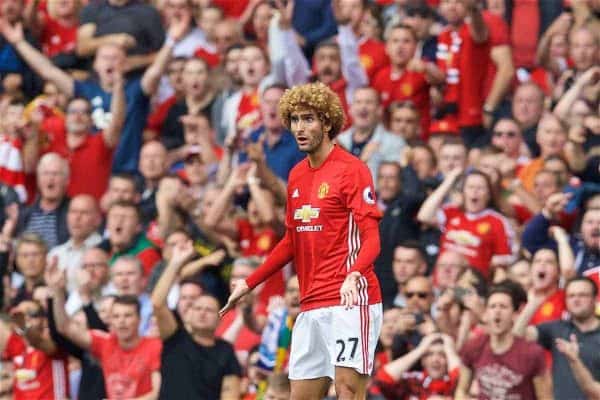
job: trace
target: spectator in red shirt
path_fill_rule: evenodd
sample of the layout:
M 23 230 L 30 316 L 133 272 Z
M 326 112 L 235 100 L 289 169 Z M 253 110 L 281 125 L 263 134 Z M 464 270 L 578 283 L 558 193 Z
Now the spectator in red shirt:
M 0 322 L 0 350 L 2 358 L 12 361 L 14 370 L 13 399 L 17 400 L 36 399 L 63 399 L 69 397 L 69 386 L 67 366 L 67 356 L 57 348 L 49 333 L 44 310 L 36 301 L 22 301 L 12 312 L 14 327 L 4 321 Z
M 430 103 L 429 92 L 430 86 L 442 83 L 445 76 L 435 64 L 427 62 L 415 57 L 418 39 L 413 29 L 405 25 L 396 25 L 389 30 L 386 41 L 386 51 L 390 59 L 390 66 L 380 70 L 372 82 L 372 86 L 380 92 L 382 102 L 385 108 L 393 101 L 404 101 L 409 100 L 414 103 L 419 112 L 421 119 L 421 138 L 428 138 L 430 119 Z
M 455 349 L 454 341 L 450 336 L 437 333 L 433 333 L 424 337 L 416 348 L 405 355 L 384 365 L 377 373 L 375 377 L 376 384 L 381 390 L 386 399 L 393 399 L 406 398 L 424 400 L 438 396 L 446 398 L 453 396 L 460 372 L 461 361 Z M 413 366 L 420 360 L 423 370 L 414 370 Z
M 369 2 L 366 0 L 341 0 L 340 5 L 342 12 L 350 17 L 350 25 L 354 33 L 358 39 L 360 61 L 370 81 L 374 78 L 378 71 L 385 67 L 389 64 L 389 59 L 385 51 L 385 46 L 378 38 L 370 37 L 363 34 L 365 17 L 369 12 L 368 9 Z
M 139 337 L 138 328 L 140 321 L 140 305 L 136 296 L 116 296 L 110 311 L 110 325 L 112 329 L 111 333 L 95 330 L 82 330 L 65 313 L 64 276 L 55 264 L 48 268 L 46 278 L 51 289 L 54 302 L 53 312 L 58 332 L 63 335 L 83 349 L 88 350 L 97 358 L 102 368 L 105 382 L 107 397 L 112 399 L 135 398 L 145 395 L 149 398 L 156 398 L 160 387 L 160 355 L 162 347 L 161 340 L 157 338 Z
M 459 207 L 448 205 L 441 207 L 444 200 L 462 173 L 459 167 L 447 175 L 442 183 L 427 199 L 419 211 L 417 218 L 424 224 L 437 225 L 442 229 L 441 249 L 457 251 L 465 256 L 471 265 L 475 267 L 488 277 L 492 277 L 498 267 L 502 268 L 510 264 L 513 250 L 512 246 L 513 232 L 504 216 L 494 210 L 493 192 L 489 178 L 482 172 L 474 170 L 467 174 L 464 180 L 462 192 L 463 205 Z
M 39 4 L 39 1 L 31 1 L 28 7 L 28 12 L 30 8 L 31 19 L 28 25 L 39 38 L 43 53 L 52 60 L 54 64 L 62 68 L 70 68 L 81 67 L 75 54 L 77 34 L 77 30 L 79 23 L 80 0 L 62 0 L 60 1 L 47 1 L 47 10 L 38 10 L 35 6 Z
M 503 106 L 503 100 L 510 88 L 515 72 L 512 56 L 512 50 L 510 44 L 510 36 L 508 24 L 504 21 L 503 16 L 490 11 L 484 11 L 482 14 L 489 32 L 490 50 L 489 60 L 485 78 L 484 92 L 483 119 L 486 129 L 490 129 L 493 121 L 499 110 L 499 106 Z
M 566 310 L 564 290 L 559 289 L 559 280 L 561 276 L 561 269 L 570 274 L 567 278 L 574 275 L 573 262 L 573 254 L 567 242 L 568 254 L 561 254 L 563 264 L 559 265 L 559 256 L 554 250 L 542 248 L 537 251 L 533 256 L 531 264 L 531 280 L 532 284 L 529 303 L 536 303 L 538 307 L 530 321 L 531 326 L 546 322 L 563 318 Z M 562 235 L 568 235 L 563 230 Z M 554 226 L 552 229 L 561 229 Z
M 438 65 L 446 74 L 446 86 L 444 92 L 443 105 L 437 116 L 449 123 L 458 123 L 463 138 L 468 147 L 483 147 L 488 141 L 482 128 L 483 119 L 482 108 L 484 101 L 484 80 L 490 58 L 490 48 L 489 31 L 476 2 L 472 0 L 443 0 L 440 5 L 440 11 L 449 24 L 438 36 Z
M 90 102 L 86 99 L 77 97 L 68 103 L 65 124 L 65 131 L 63 135 L 53 137 L 48 147 L 48 151 L 58 153 L 69 162 L 70 172 L 69 184 L 67 188 L 67 194 L 72 197 L 81 194 L 90 194 L 99 200 L 106 190 L 111 169 L 113 152 L 119 140 L 125 119 L 125 96 L 122 79 L 112 87 L 112 94 L 111 111 L 112 117 L 107 127 L 101 132 L 97 134 L 92 134 L 92 122 Z

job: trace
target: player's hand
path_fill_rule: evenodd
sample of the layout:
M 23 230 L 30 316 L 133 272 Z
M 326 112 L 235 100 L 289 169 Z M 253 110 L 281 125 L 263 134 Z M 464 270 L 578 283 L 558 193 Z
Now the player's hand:
M 341 301 L 341 305 L 347 309 L 351 309 L 354 305 L 358 303 L 358 280 L 361 276 L 360 273 L 355 271 L 347 275 L 341 287 L 340 291 Z
M 250 290 L 246 283 L 244 279 L 239 279 L 233 283 L 233 289 L 230 295 L 226 304 L 219 312 L 219 316 L 222 317 L 229 311 L 235 307 L 238 301 L 248 293 L 250 292 Z
M 559 338 L 556 339 L 556 346 L 559 351 L 566 356 L 569 361 L 575 361 L 579 356 L 579 345 L 576 338 L 575 334 L 571 334 L 569 341 Z

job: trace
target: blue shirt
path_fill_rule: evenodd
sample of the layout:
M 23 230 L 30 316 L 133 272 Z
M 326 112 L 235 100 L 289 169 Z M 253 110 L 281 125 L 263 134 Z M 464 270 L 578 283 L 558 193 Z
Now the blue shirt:
M 305 154 L 300 151 L 293 135 L 289 131 L 284 130 L 279 141 L 272 147 L 269 146 L 266 140 L 264 143 L 263 148 L 267 165 L 278 177 L 286 181 L 287 181 L 290 170 L 300 161 L 305 158 Z M 264 125 L 251 133 L 250 138 L 251 142 L 257 142 L 259 138 L 265 131 Z
M 142 90 L 140 78 L 127 80 L 125 85 L 126 105 L 126 116 L 123 129 L 113 157 L 112 172 L 137 172 L 139 154 L 142 143 L 143 130 L 149 111 L 150 102 L 148 97 Z M 92 80 L 75 81 L 74 96 L 87 98 L 91 102 L 93 123 L 97 130 L 101 130 L 107 127 L 111 117 L 110 108 L 112 94 L 103 90 L 97 81 Z

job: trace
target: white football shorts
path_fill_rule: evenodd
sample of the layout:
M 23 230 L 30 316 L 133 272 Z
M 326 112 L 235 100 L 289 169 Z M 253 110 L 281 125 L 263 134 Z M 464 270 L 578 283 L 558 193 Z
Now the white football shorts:
M 334 306 L 315 309 L 299 313 L 293 328 L 289 364 L 289 379 L 293 380 L 312 379 L 322 377 L 329 377 L 334 380 L 336 366 L 352 368 L 361 374 L 370 375 L 373 369 L 375 350 L 381 330 L 382 320 L 382 303 L 362 306 L 354 306 L 348 310 L 343 306 Z

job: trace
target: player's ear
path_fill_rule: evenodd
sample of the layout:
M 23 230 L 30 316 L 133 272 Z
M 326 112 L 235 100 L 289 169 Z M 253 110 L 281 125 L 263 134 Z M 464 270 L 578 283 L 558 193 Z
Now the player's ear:
M 329 135 L 332 129 L 332 124 L 329 122 L 324 122 L 323 125 L 323 131 Z

